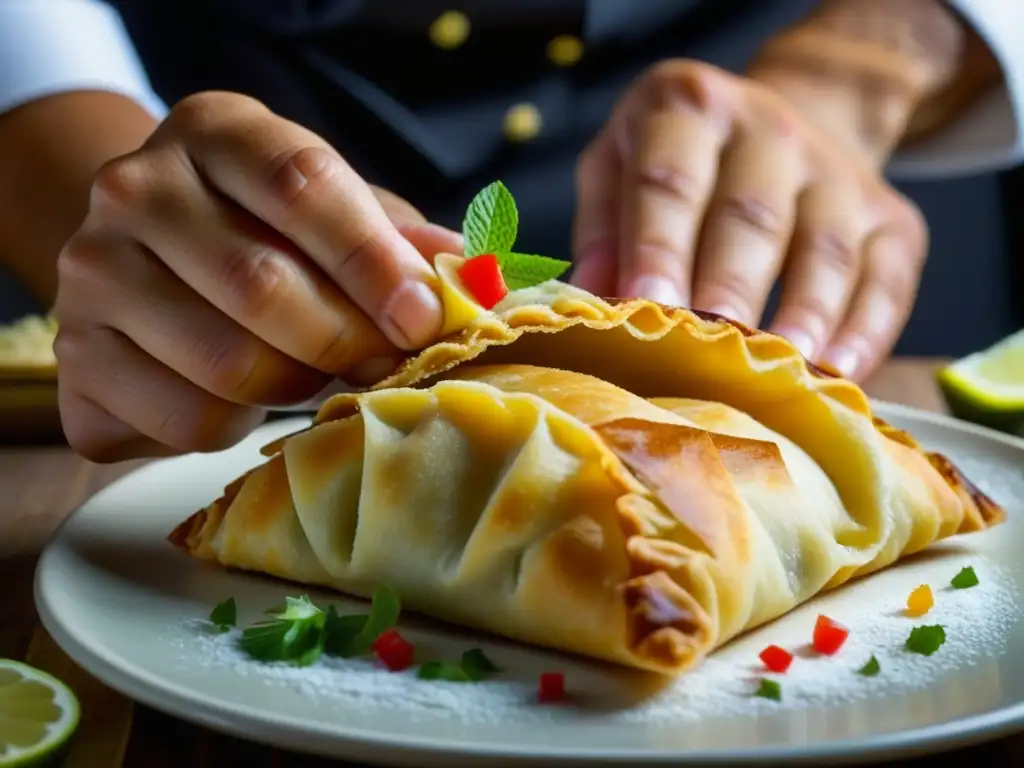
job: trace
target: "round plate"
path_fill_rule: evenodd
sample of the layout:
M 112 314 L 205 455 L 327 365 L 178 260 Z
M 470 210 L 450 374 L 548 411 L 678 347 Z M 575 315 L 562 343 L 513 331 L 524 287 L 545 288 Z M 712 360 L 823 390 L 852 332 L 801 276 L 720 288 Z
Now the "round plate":
M 268 425 L 235 448 L 215 455 L 194 455 L 153 463 L 103 490 L 66 522 L 44 552 L 37 572 L 36 601 L 44 626 L 67 653 L 88 672 L 128 696 L 175 716 L 246 738 L 295 749 L 368 762 L 413 765 L 538 765 L 610 762 L 684 764 L 821 760 L 871 760 L 952 748 L 1024 727 L 1024 632 L 1015 595 L 1024 585 L 1024 559 L 1018 555 L 1024 535 L 1024 441 L 898 406 L 878 404 L 877 414 L 952 457 L 971 479 L 1007 507 L 1008 522 L 988 532 L 955 538 L 895 567 L 818 598 L 719 651 L 666 692 L 654 690 L 648 677 L 403 616 L 403 630 L 425 653 L 451 657 L 477 645 L 504 669 L 494 681 L 469 684 L 424 682 L 409 673 L 392 675 L 365 661 L 323 661 L 307 669 L 250 663 L 237 654 L 229 635 L 215 635 L 203 623 L 214 604 L 235 596 L 242 625 L 257 621 L 264 610 L 305 589 L 257 575 L 231 572 L 192 560 L 169 546 L 165 537 L 177 523 L 218 496 L 226 483 L 260 460 L 259 446 L 308 422 L 299 418 Z M 750 695 L 760 675 L 758 652 L 769 643 L 798 648 L 796 663 L 781 677 L 782 702 Z M 820 612 L 850 625 L 850 641 L 836 657 L 816 658 L 799 650 Z M 901 645 L 911 626 L 944 623 L 948 642 L 932 657 L 909 654 Z M 562 669 L 574 703 L 542 707 L 533 698 L 539 672 Z M 934 585 L 936 608 L 919 622 L 898 615 L 908 593 L 921 582 Z M 971 590 L 951 590 L 949 580 L 965 565 L 974 565 L 983 583 Z M 312 590 L 313 601 L 346 609 L 366 607 L 335 594 Z M 867 678 L 856 671 L 874 653 L 882 663 L 879 676 Z

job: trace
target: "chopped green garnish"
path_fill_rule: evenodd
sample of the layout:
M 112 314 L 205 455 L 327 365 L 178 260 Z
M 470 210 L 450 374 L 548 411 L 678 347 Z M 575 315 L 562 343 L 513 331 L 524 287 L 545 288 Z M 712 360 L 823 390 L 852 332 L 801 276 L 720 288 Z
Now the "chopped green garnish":
M 496 181 L 487 186 L 473 198 L 467 210 L 463 223 L 464 251 L 467 258 L 480 255 L 511 250 L 516 239 L 518 227 L 518 211 L 512 194 L 502 182 Z
M 780 682 L 764 678 L 761 679 L 759 687 L 755 693 L 756 696 L 776 701 L 781 701 L 782 697 Z
M 905 644 L 905 650 L 927 656 L 934 654 L 944 643 L 946 638 L 944 628 L 940 625 L 927 625 L 916 627 L 912 629 Z
M 218 632 L 225 632 L 236 625 L 237 621 L 237 609 L 235 599 L 232 597 L 216 605 L 209 615 L 209 621 Z
M 348 658 L 365 654 L 369 651 L 374 641 L 384 632 L 397 624 L 401 609 L 400 598 L 390 587 L 380 585 L 373 592 L 370 614 L 366 616 L 336 616 L 329 631 L 332 654 Z
M 979 585 L 979 580 L 972 566 L 966 566 L 951 580 L 951 586 L 955 589 L 966 589 Z
M 332 604 L 328 609 L 325 621 L 325 653 L 340 656 L 346 654 L 348 649 L 355 639 L 363 630 L 368 620 L 368 615 L 350 615 L 340 616 Z
M 507 288 L 511 291 L 530 287 L 559 277 L 570 268 L 570 262 L 538 255 L 517 253 L 512 251 L 518 232 L 518 212 L 512 193 L 499 181 L 495 181 L 476 195 L 470 204 L 463 222 L 464 249 L 465 257 L 470 258 L 485 254 L 495 254 Z
M 308 595 L 303 595 L 298 598 L 287 597 L 284 610 L 275 614 L 273 619 L 260 622 L 244 630 L 240 642 L 241 648 L 251 657 L 260 661 L 283 661 L 299 666 L 306 666 L 316 661 L 324 651 L 326 615 L 310 601 Z
M 876 657 L 873 654 L 866 663 L 858 670 L 858 674 L 863 676 L 872 677 L 878 675 L 880 672 L 880 665 Z
M 472 682 L 473 678 L 466 672 L 460 664 L 444 661 L 430 661 L 420 665 L 417 675 L 420 678 L 426 680 L 442 680 L 452 682 Z
M 484 653 L 481 649 L 477 648 L 466 651 L 461 656 L 461 668 L 469 678 L 475 681 L 483 679 L 490 675 L 501 671 L 499 667 L 492 662 Z
M 443 680 L 451 682 L 477 682 L 502 670 L 490 660 L 481 649 L 475 648 L 463 653 L 459 663 L 444 661 L 429 661 L 420 666 L 418 676 L 423 679 L 430 680 Z

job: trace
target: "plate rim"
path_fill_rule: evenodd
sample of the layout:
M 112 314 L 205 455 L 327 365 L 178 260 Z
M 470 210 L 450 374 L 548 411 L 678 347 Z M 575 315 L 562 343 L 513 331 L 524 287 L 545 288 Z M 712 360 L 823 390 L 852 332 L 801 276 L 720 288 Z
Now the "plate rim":
M 824 760 L 839 763 L 884 761 L 970 746 L 1024 730 L 1024 699 L 999 709 L 894 732 L 817 742 L 798 747 L 789 744 L 733 749 L 613 749 L 501 743 L 492 744 L 406 734 L 389 736 L 347 726 L 304 723 L 287 713 L 272 713 L 242 704 L 225 704 L 191 692 L 187 687 L 163 681 L 133 664 L 119 666 L 102 651 L 78 640 L 71 628 L 52 613 L 45 598 L 47 566 L 65 525 L 87 505 L 116 490 L 130 478 L 169 459 L 160 459 L 128 472 L 81 503 L 55 530 L 39 557 L 33 580 L 33 596 L 40 622 L 60 648 L 86 672 L 128 698 L 185 721 L 250 741 L 316 755 L 338 757 L 343 750 L 347 758 L 379 764 L 434 765 L 439 758 L 450 764 L 542 764 L 547 761 L 563 764 L 594 764 L 701 765 L 789 763 L 802 764 Z M 872 413 L 885 418 L 894 415 L 999 443 L 1024 454 L 1024 439 L 942 414 L 872 398 Z M 283 431 L 289 424 L 309 421 L 298 415 L 267 424 L 252 433 Z

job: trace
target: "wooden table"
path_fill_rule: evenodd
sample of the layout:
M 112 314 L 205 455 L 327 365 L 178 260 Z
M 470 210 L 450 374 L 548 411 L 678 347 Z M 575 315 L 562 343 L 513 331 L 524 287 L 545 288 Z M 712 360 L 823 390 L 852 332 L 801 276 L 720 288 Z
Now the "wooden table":
M 21 659 L 66 681 L 76 692 L 84 709 L 79 729 L 63 764 L 67 768 L 161 768 L 245 765 L 251 768 L 274 766 L 305 768 L 338 764 L 301 756 L 216 734 L 136 704 L 95 680 L 71 662 L 39 625 L 33 603 L 31 587 L 36 555 L 57 524 L 74 508 L 111 481 L 140 465 L 136 462 L 113 466 L 93 465 L 73 455 L 66 447 L 0 448 L 0 657 Z M 866 387 L 872 396 L 935 411 L 944 411 L 943 402 L 932 381 L 935 360 L 905 359 L 888 364 Z M 966 765 L 1001 765 L 1024 764 L 1024 734 L 950 754 Z M 927 758 L 901 763 L 910 766 L 930 766 Z

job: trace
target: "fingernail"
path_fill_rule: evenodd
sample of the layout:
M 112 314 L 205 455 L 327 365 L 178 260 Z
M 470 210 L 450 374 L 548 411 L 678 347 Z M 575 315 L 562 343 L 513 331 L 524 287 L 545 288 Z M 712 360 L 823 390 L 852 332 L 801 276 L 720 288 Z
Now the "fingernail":
M 672 281 L 664 277 L 652 275 L 647 275 L 637 279 L 632 285 L 631 296 L 642 297 L 654 302 L 671 307 L 682 307 L 684 303 L 680 291 Z
M 775 333 L 789 340 L 797 349 L 803 357 L 808 359 L 813 356 L 816 348 L 815 342 L 809 333 L 800 328 L 794 327 L 784 327 L 776 330 Z
M 845 377 L 850 378 L 856 370 L 860 362 L 860 355 L 853 350 L 847 347 L 839 347 L 829 351 L 824 358 Z
M 366 360 L 357 365 L 346 378 L 349 382 L 360 385 L 372 385 L 382 380 L 395 371 L 400 363 L 400 359 L 395 357 L 378 357 Z
M 442 307 L 437 295 L 423 282 L 406 280 L 390 296 L 384 308 L 383 317 L 383 330 L 397 346 L 408 349 L 420 349 L 433 341 L 440 329 L 442 321 Z

